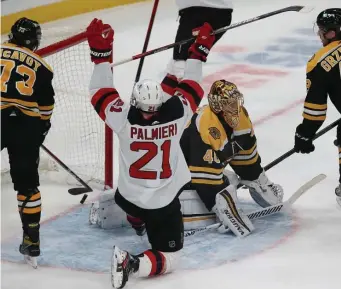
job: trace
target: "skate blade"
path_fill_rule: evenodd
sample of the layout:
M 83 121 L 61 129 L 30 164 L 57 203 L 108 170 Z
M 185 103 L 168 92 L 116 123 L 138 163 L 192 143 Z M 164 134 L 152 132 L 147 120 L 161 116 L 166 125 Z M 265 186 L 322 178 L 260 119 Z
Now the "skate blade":
M 113 287 L 118 289 L 121 288 L 122 288 L 123 280 L 123 269 L 120 264 L 122 264 L 124 257 L 121 251 L 121 250 L 118 249 L 118 247 L 114 246 L 111 265 L 111 282 Z
M 26 255 L 24 257 L 25 262 L 31 266 L 35 269 L 39 268 L 38 267 L 37 262 L 37 258 L 35 257 L 33 257 Z

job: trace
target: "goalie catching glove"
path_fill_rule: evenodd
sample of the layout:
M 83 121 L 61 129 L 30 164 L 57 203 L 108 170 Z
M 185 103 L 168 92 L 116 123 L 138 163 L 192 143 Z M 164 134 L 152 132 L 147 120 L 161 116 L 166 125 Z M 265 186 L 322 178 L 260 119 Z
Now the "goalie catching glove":
M 264 171 L 263 171 L 256 180 L 251 181 L 247 180 L 241 180 L 240 183 L 248 187 L 251 196 L 257 204 L 262 207 L 266 207 L 270 206 L 275 205 L 282 202 L 284 194 L 283 189 L 279 184 L 274 183 L 269 180 Z
M 110 60 L 112 53 L 113 40 L 114 36 L 114 31 L 109 24 L 105 24 L 99 19 L 95 18 L 90 24 L 87 28 L 86 33 L 87 31 L 87 36 L 88 42 L 90 49 L 91 61 L 97 64 L 104 62 L 110 62 Z

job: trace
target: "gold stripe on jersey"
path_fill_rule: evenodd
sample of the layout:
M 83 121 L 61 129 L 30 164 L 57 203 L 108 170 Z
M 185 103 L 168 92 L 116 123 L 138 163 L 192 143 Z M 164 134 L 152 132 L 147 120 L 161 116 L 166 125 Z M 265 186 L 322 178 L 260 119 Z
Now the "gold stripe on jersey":
M 255 143 L 251 149 L 246 150 L 242 150 L 236 155 L 235 155 L 230 163 L 231 163 L 231 165 L 241 166 L 245 165 L 250 165 L 256 163 L 259 157 L 259 155 L 257 149 L 257 144 Z
M 35 102 L 31 102 L 23 101 L 19 99 L 16 99 L 1 97 L 1 110 L 5 109 L 9 107 L 17 107 L 20 111 L 29 116 L 36 117 L 40 117 L 40 113 L 38 108 L 38 104 Z
M 10 43 L 6 43 L 1 46 L 0 52 L 1 58 L 18 60 L 25 63 L 27 65 L 36 71 L 40 66 L 41 65 L 45 66 L 46 68 L 52 72 L 53 72 L 52 68 L 46 63 L 42 57 L 30 50 L 24 47 L 20 47 L 14 44 Z
M 239 122 L 238 126 L 235 129 L 234 127 L 233 134 L 235 136 L 240 136 L 250 134 L 253 136 L 253 127 L 247 111 L 244 107 L 243 107 L 240 113 Z
M 307 64 L 306 71 L 308 73 L 309 73 L 320 63 L 321 63 L 321 67 L 328 72 L 333 67 L 339 62 L 340 62 L 341 54 L 341 41 L 334 41 L 322 48 L 317 52 L 312 57 Z
M 307 102 L 304 103 L 304 108 L 302 116 L 306 119 L 314 121 L 323 121 L 326 119 L 327 109 L 327 104 L 318 104 Z
M 219 180 L 215 180 L 201 179 L 193 179 L 193 177 L 191 182 L 195 184 L 213 185 L 220 185 L 224 183 L 223 179 Z
M 54 106 L 55 105 L 51 105 L 47 106 L 38 106 L 40 113 L 42 121 L 43 120 L 49 120 L 51 117 L 53 112 Z
M 203 167 L 193 166 L 189 166 L 190 171 L 197 172 L 204 172 L 213 174 L 217 175 L 221 174 L 224 170 L 224 168 L 218 169 L 213 168 L 209 167 Z
M 19 99 L 15 99 L 11 98 L 1 97 L 1 110 L 5 109 L 12 106 L 17 107 L 20 111 L 29 116 L 35 117 L 39 117 L 43 120 L 47 120 L 51 118 L 54 106 L 55 105 L 43 106 L 37 106 L 39 105 L 35 102 L 31 102 L 25 101 Z
M 223 149 L 228 142 L 228 138 L 224 128 L 217 116 L 217 115 L 212 112 L 209 106 L 206 105 L 197 111 L 196 124 L 197 130 L 199 133 L 203 142 L 206 144 L 211 146 L 214 150 L 218 151 Z M 215 133 L 213 137 L 211 132 L 214 129 Z
M 189 166 L 189 169 L 191 173 L 192 183 L 200 184 L 204 184 L 219 185 L 223 183 L 223 172 L 224 168 L 218 169 L 207 167 Z

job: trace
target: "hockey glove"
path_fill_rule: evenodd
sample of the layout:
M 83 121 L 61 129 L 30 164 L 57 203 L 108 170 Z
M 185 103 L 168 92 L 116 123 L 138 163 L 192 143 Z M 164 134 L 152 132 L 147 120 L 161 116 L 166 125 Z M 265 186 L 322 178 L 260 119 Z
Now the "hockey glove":
M 97 64 L 104 62 L 109 62 L 112 54 L 112 47 L 114 35 L 114 31 L 109 24 L 105 24 L 99 19 L 95 18 L 90 24 L 87 28 L 87 37 L 90 48 L 91 61 Z
M 214 32 L 210 24 L 206 23 L 204 25 L 200 27 L 193 30 L 193 35 L 197 35 L 196 41 L 190 46 L 189 51 L 189 58 L 201 60 L 201 61 L 206 62 L 207 58 L 208 55 L 214 43 L 215 37 L 216 36 L 210 34 Z
M 295 137 L 295 144 L 294 148 L 295 152 L 306 154 L 307 153 L 308 154 L 314 151 L 315 150 L 315 146 L 314 146 L 312 137 L 306 137 L 304 134 L 301 123 L 297 128 L 296 130 Z
M 337 127 L 337 134 L 335 142 L 334 140 L 334 145 L 339 147 L 340 145 L 341 147 L 341 123 L 339 123 Z

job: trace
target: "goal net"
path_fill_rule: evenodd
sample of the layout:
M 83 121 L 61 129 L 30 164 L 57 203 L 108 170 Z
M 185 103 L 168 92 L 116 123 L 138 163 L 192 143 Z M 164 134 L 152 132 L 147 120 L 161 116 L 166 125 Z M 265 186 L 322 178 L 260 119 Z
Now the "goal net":
M 94 182 L 112 187 L 113 183 L 113 137 L 112 132 L 99 117 L 91 105 L 88 89 L 93 68 L 93 64 L 90 59 L 90 51 L 86 39 L 85 33 L 81 33 L 38 50 L 37 54 L 41 55 L 53 69 L 54 73 L 53 85 L 55 92 L 55 106 L 51 121 L 52 126 L 44 143 L 46 147 L 73 171 L 87 183 Z M 41 155 L 40 172 L 60 171 L 60 173 L 67 177 L 66 182 L 72 184 L 78 183 L 73 178 L 65 173 L 61 167 L 59 167 L 53 159 L 41 150 Z M 2 173 L 6 170 L 6 166 L 2 160 Z M 6 160 L 6 156 L 2 153 L 2 158 Z

